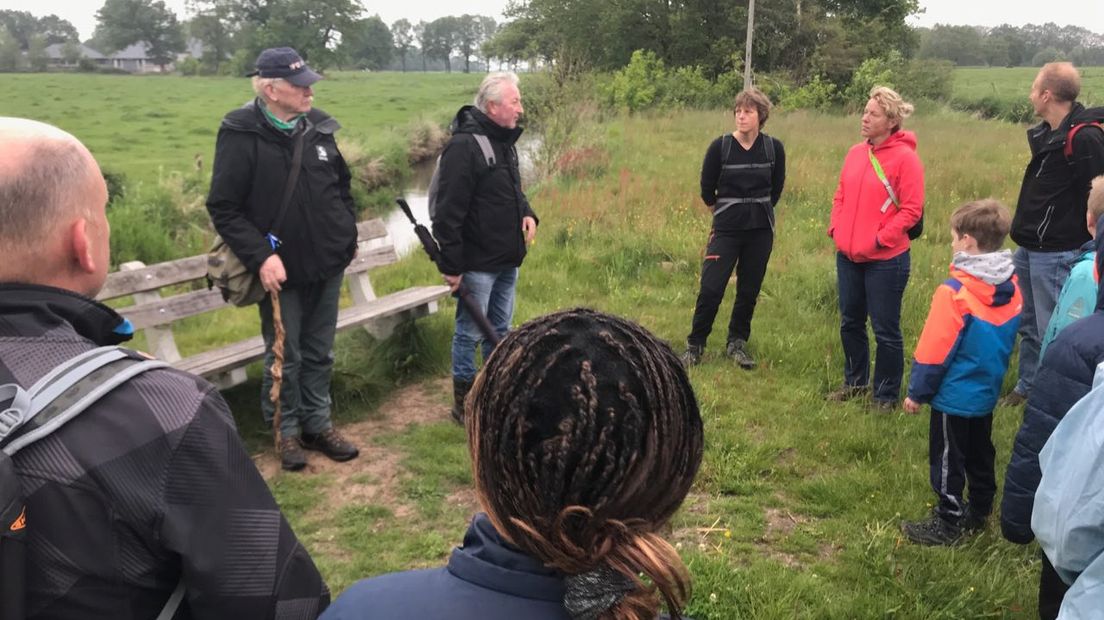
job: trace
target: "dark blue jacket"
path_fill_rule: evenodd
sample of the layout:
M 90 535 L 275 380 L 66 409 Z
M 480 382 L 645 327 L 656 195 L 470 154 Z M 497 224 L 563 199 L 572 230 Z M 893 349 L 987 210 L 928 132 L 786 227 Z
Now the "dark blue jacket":
M 439 619 L 464 620 L 524 619 L 531 620 L 571 620 L 563 605 L 564 581 L 561 574 L 507 544 L 501 537 L 484 514 L 480 513 L 473 519 L 461 547 L 454 549 L 446 567 L 389 574 L 360 581 L 346 590 L 322 616 L 320 620 L 365 620 L 371 618 L 431 620 Z
M 1104 287 L 1099 287 L 1095 312 L 1069 325 L 1051 343 L 1039 367 L 1025 410 L 1022 424 L 1016 436 L 1005 479 L 1004 493 L 1001 506 L 1001 525 L 1003 536 L 1011 542 L 1026 544 L 1035 538 L 1030 525 L 1035 495 L 1040 479 L 1039 453 L 1059 422 L 1074 404 L 1090 391 L 1096 366 L 1104 360 Z M 1104 218 L 1097 227 L 1097 272 L 1101 273 L 1104 254 L 1100 251 L 1104 245 Z

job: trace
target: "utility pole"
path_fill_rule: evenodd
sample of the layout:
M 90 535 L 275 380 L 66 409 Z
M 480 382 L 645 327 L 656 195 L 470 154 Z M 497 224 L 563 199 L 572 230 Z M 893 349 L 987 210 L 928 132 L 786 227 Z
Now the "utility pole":
M 755 0 L 749 0 L 748 19 L 746 42 L 745 63 L 744 90 L 749 89 L 752 85 L 752 46 L 753 40 L 754 18 Z

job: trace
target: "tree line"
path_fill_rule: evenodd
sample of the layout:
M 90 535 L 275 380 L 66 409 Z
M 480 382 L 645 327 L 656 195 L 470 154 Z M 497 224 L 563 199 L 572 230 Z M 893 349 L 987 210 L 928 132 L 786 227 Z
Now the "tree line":
M 919 57 L 945 59 L 961 66 L 1037 66 L 1057 60 L 1069 60 L 1080 66 L 1104 66 L 1104 36 L 1080 26 L 1058 26 L 1052 22 L 1041 25 L 1031 24 L 1021 27 L 1006 25 L 990 28 L 938 24 L 930 29 L 920 29 Z

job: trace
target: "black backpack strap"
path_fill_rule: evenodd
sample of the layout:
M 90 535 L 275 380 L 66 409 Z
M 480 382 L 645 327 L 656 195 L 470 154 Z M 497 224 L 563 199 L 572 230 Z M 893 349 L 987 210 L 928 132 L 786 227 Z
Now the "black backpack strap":
M 763 146 L 767 162 L 770 164 L 772 169 L 775 162 L 775 153 L 774 140 L 768 134 L 760 132 L 763 138 Z
M 280 230 L 296 186 L 301 167 L 304 137 L 309 130 L 303 123 L 302 129 L 296 132 L 292 161 L 280 207 L 269 233 L 278 239 Z
M 731 133 L 727 133 L 722 136 L 722 155 L 721 166 L 725 165 L 728 161 L 732 146 L 733 137 Z
M 168 366 L 166 362 L 148 359 L 133 351 L 115 346 L 93 349 L 73 358 L 53 369 L 26 391 L 28 408 L 22 411 L 17 422 L 9 426 L 0 442 L 4 452 L 10 456 L 27 446 L 51 434 L 113 389 L 136 375 L 149 370 Z M 14 407 L 3 413 L 13 412 Z

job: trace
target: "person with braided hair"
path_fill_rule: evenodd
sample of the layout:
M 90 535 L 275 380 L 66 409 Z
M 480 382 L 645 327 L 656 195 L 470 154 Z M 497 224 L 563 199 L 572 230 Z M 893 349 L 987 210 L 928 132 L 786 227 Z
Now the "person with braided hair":
M 466 403 L 466 424 L 476 486 L 483 513 L 475 515 L 460 547 L 454 550 L 446 567 L 384 575 L 353 584 L 324 614 L 321 620 L 404 619 L 651 620 L 663 606 L 676 619 L 689 597 L 690 575 L 675 549 L 658 534 L 682 503 L 701 464 L 704 432 L 696 399 L 682 364 L 671 348 L 635 323 L 592 310 L 574 309 L 547 315 L 524 324 L 500 343 L 476 379 Z

